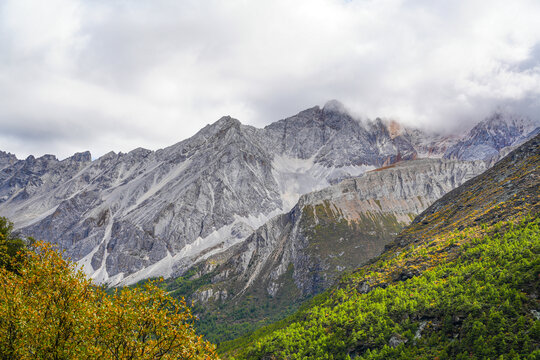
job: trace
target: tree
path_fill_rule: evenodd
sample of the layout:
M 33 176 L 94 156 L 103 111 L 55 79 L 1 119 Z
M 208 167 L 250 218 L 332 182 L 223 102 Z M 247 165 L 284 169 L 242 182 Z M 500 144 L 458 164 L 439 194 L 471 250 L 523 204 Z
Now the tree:
M 142 288 L 126 289 L 109 296 L 101 288 L 97 287 L 71 262 L 65 260 L 49 244 L 37 243 L 34 251 L 28 251 L 16 273 L 0 267 L 0 359 L 145 359 L 217 359 L 213 346 L 195 334 L 192 323 L 193 317 L 184 302 L 176 302 L 162 290 L 152 283 L 146 285 Z
M 23 240 L 12 235 L 13 223 L 4 217 L 0 217 L 0 267 L 5 268 L 11 271 L 16 271 L 16 264 L 20 258 L 21 254 L 26 249 L 25 244 Z

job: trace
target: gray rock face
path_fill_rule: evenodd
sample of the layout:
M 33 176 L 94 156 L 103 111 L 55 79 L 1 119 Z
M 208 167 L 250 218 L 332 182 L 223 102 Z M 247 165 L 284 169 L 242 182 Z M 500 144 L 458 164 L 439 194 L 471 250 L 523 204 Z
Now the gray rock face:
M 181 258 L 198 254 L 220 240 L 221 246 L 226 246 L 225 240 L 232 242 L 252 231 L 257 222 L 249 217 L 267 214 L 282 207 L 281 198 L 272 173 L 272 158 L 258 144 L 257 129 L 242 126 L 238 121 L 230 118 L 223 118 L 216 123 L 203 129 L 194 137 L 171 147 L 154 152 L 139 148 L 127 154 L 110 153 L 93 162 L 66 182 L 66 186 L 41 196 L 48 200 L 60 199 L 49 216 L 21 229 L 24 233 L 33 234 L 58 245 L 73 259 L 80 262 L 97 281 L 121 281 L 125 276 L 145 269 L 161 260 L 170 260 L 166 267 L 159 269 L 163 276 L 172 271 L 173 257 Z M 228 225 L 229 233 L 218 231 Z M 242 229 L 241 222 L 249 229 Z
M 58 205 L 57 199 L 52 199 L 47 195 L 56 190 L 61 196 L 72 191 L 64 185 L 91 161 L 90 152 L 77 154 L 59 162 L 54 155 L 45 155 L 39 158 L 31 156 L 24 160 L 19 160 L 1 170 L 0 171 L 0 206 L 2 210 L 2 215 L 12 218 L 20 225 L 35 220 L 36 216 L 42 215 L 44 211 L 49 210 L 51 204 Z
M 540 132 L 540 123 L 526 118 L 500 112 L 497 112 L 476 125 L 465 138 L 458 142 L 447 150 L 444 155 L 445 158 L 452 158 L 464 160 L 484 160 L 488 161 L 498 157 L 500 151 L 508 147 L 514 148 L 534 136 Z
M 16 156 L 10 153 L 4 152 L 5 151 L 0 151 L 0 169 L 10 166 L 16 162 L 17 160 Z
M 408 342 L 409 341 L 405 338 L 404 338 L 398 334 L 393 334 L 389 341 L 388 345 L 393 348 L 395 348 L 404 343 Z
M 147 277 L 179 274 L 196 262 L 243 242 L 257 228 L 276 215 L 290 211 L 302 195 L 359 175 L 370 169 L 417 157 L 419 152 L 439 158 L 444 146 L 433 145 L 436 139 L 415 131 L 379 119 L 361 122 L 352 118 L 335 100 L 322 108 L 315 107 L 261 129 L 243 125 L 237 120 L 227 116 L 202 129 L 195 136 L 167 148 L 155 151 L 138 148 L 126 154 L 111 152 L 91 162 L 90 152 L 80 153 L 61 161 L 50 155 L 20 160 L 4 153 L 0 153 L 0 215 L 9 217 L 22 233 L 57 244 L 72 259 L 79 262 L 90 276 L 100 283 L 129 284 Z M 426 152 L 425 143 L 431 144 L 432 153 Z
M 313 158 L 315 163 L 325 166 L 369 165 L 380 166 L 386 163 L 392 163 L 398 160 L 412 159 L 416 157 L 416 151 L 410 143 L 400 135 L 393 137 L 389 132 L 386 125 L 379 119 L 363 124 L 342 110 L 342 106 L 333 101 L 322 109 L 315 107 L 304 111 L 293 117 L 273 123 L 264 129 L 268 136 L 271 149 L 276 149 L 280 154 L 295 158 L 304 159 Z
M 487 169 L 486 163 L 435 159 L 424 159 L 400 163 L 381 170 L 370 171 L 359 177 L 345 180 L 339 184 L 302 196 L 296 206 L 287 214 L 276 216 L 258 229 L 243 242 L 218 255 L 210 257 L 200 267 L 202 271 L 214 274 L 213 284 L 202 289 L 194 295 L 194 301 L 206 301 L 210 298 L 206 295 L 211 288 L 214 293 L 227 289 L 231 298 L 262 287 L 269 296 L 275 296 L 281 291 L 289 291 L 288 297 L 312 295 L 328 288 L 342 271 L 360 266 L 381 253 L 385 245 L 392 241 L 401 228 L 410 223 L 412 219 L 444 194 Z M 290 276 L 298 291 L 284 288 Z

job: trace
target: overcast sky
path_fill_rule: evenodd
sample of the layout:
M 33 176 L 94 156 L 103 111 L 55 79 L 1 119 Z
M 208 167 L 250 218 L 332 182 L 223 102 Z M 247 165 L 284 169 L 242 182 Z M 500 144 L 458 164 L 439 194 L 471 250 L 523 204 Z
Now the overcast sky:
M 176 143 L 224 115 L 231 115 L 243 123 L 260 127 L 331 99 L 338 99 L 359 116 L 393 118 L 409 124 L 447 130 L 469 126 L 499 106 L 538 118 L 540 104 L 540 0 L 399 1 L 395 0 L 268 0 L 264 1 L 98 0 L 1 0 L 0 8 L 0 149 L 14 153 L 20 158 L 51 153 L 63 158 L 79 151 L 90 150 L 95 158 L 111 150 L 125 152 L 140 146 L 155 150 Z

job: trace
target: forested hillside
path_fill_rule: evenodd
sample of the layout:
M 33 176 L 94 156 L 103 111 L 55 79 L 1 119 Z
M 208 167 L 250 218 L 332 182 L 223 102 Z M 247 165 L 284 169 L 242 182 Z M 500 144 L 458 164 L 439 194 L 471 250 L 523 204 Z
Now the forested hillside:
M 226 356 L 244 359 L 465 359 L 537 359 L 540 355 L 540 305 L 538 299 L 540 264 L 539 170 L 540 160 L 540 137 L 536 137 L 502 160 L 493 168 L 443 197 L 417 218 L 380 257 L 371 263 L 343 277 L 339 285 L 319 298 L 318 303 L 282 322 L 220 347 Z

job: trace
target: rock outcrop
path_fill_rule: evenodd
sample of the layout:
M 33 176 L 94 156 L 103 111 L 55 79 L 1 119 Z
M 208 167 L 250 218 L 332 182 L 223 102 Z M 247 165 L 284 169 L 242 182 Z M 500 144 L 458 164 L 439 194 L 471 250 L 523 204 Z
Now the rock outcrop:
M 13 154 L 2 151 L 0 151 L 0 169 L 13 165 L 17 160 L 16 156 Z

